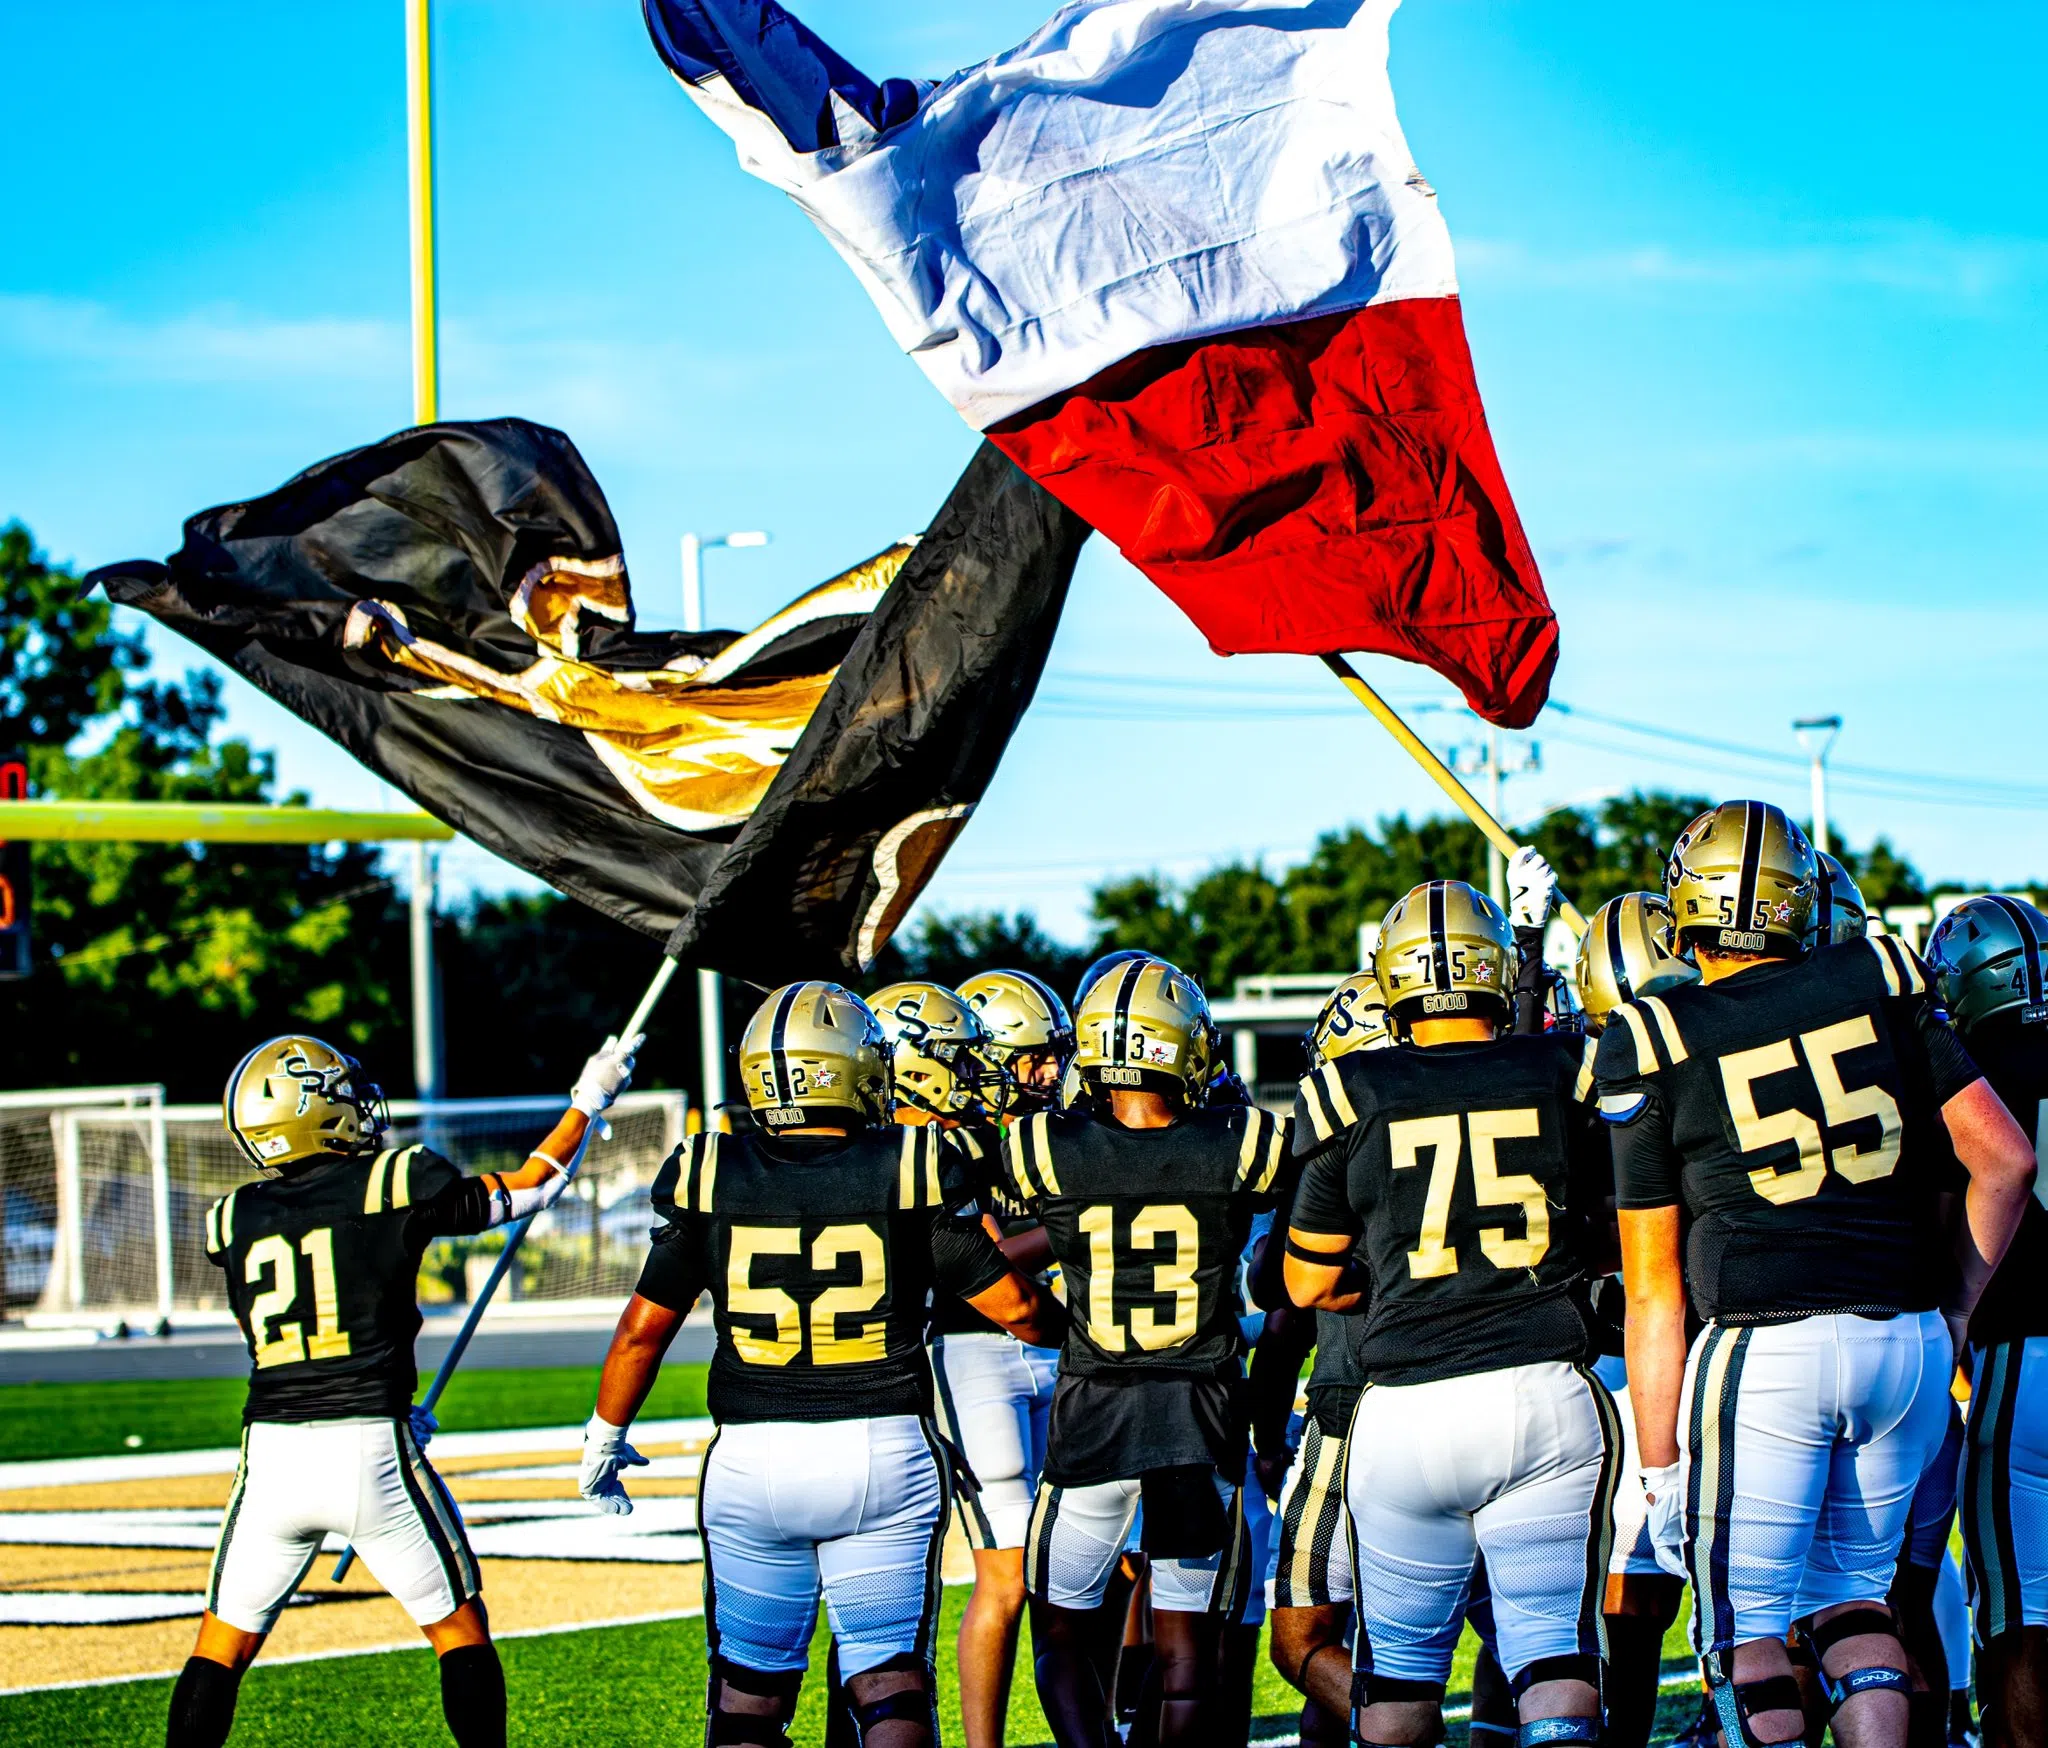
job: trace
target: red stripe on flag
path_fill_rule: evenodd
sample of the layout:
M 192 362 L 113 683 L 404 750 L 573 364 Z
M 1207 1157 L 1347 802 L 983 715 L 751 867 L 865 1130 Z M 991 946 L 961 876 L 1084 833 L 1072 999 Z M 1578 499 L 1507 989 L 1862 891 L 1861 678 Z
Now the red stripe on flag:
M 1557 654 L 1557 627 L 1486 426 L 1457 299 L 1415 299 L 1145 351 L 988 432 L 1020 467 L 1106 536 L 1188 614 L 1219 653 L 1374 651 L 1423 663 L 1455 683 L 1479 713 L 1508 727 L 1525 727 L 1542 707 Z

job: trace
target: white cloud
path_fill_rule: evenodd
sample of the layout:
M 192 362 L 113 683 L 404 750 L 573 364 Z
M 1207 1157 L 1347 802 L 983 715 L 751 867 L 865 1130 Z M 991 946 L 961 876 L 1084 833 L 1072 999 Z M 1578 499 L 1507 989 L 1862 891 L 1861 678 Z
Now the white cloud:
M 97 302 L 32 294 L 0 294 L 0 348 L 25 356 L 115 373 L 123 379 L 178 383 L 358 379 L 406 369 L 406 333 L 401 323 L 328 317 L 275 318 L 220 304 L 161 318 L 137 317 Z

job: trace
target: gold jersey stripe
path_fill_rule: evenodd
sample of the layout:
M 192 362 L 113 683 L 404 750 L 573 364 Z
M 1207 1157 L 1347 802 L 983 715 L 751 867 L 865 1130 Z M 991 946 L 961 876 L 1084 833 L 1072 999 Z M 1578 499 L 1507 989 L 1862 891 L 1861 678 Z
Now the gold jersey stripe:
M 206 1218 L 206 1248 L 210 1254 L 220 1252 L 219 1223 L 220 1204 L 217 1202 L 209 1206 Z
M 941 1169 L 942 1135 L 934 1128 L 930 1132 L 931 1140 L 925 1154 L 925 1206 L 936 1208 L 942 1204 Z
M 1256 1193 L 1264 1194 L 1270 1190 L 1281 1168 L 1289 1139 L 1288 1127 L 1286 1123 L 1267 1114 L 1269 1133 L 1264 1167 L 1253 1188 Z
M 390 1208 L 395 1211 L 409 1206 L 411 1199 L 410 1170 L 414 1158 L 422 1149 L 418 1144 L 401 1151 L 392 1162 Z
M 1012 1125 L 1004 1134 L 1003 1149 L 1021 1200 L 1027 1204 L 1037 1197 L 1027 1170 L 1025 1141 L 1029 1125 L 1029 1119 L 1022 1123 Z
M 1892 939 L 1888 936 L 1868 937 L 1868 943 L 1880 966 L 1890 996 L 1896 997 L 1903 993 L 1896 962 L 1888 950 Z
M 900 1131 L 899 1170 L 897 1190 L 897 1206 L 906 1210 L 916 1206 L 917 1165 L 917 1141 L 921 1132 L 917 1127 L 906 1125 Z
M 1584 1104 L 1590 1099 L 1595 1083 L 1595 1065 L 1598 1041 L 1597 1036 L 1589 1036 L 1585 1039 L 1579 1070 L 1575 1081 L 1573 1097 L 1576 1103 Z
M 1640 998 L 1642 1007 L 1651 1014 L 1664 1041 L 1670 1065 L 1675 1066 L 1687 1060 L 1688 1052 L 1674 1018 L 1659 996 L 1645 996 Z
M 1310 1124 L 1318 1142 L 1327 1142 L 1334 1132 L 1334 1125 L 1322 1098 L 1316 1075 L 1312 1074 L 1302 1078 L 1298 1086 L 1298 1101 L 1306 1110 Z
M 1255 1106 L 1248 1110 L 1244 1134 L 1241 1143 L 1236 1175 L 1239 1183 L 1247 1183 L 1256 1171 L 1262 1150 L 1264 1131 L 1272 1118 L 1262 1109 Z
M 707 1132 L 696 1138 L 700 1145 L 696 1187 L 697 1193 L 695 1206 L 698 1212 L 709 1214 L 714 1211 L 715 1187 L 718 1169 L 721 1137 L 717 1132 Z
M 1341 1127 L 1355 1126 L 1359 1119 L 1344 1087 L 1339 1064 L 1326 1063 L 1317 1076 L 1322 1086 L 1336 1124 Z
M 239 1191 L 229 1192 L 220 1205 L 220 1232 L 221 1248 L 224 1250 L 233 1244 L 233 1225 L 235 1201 Z
M 1622 1003 L 1614 1010 L 1627 1024 L 1635 1044 L 1638 1075 L 1656 1072 L 1660 1065 L 1647 1028 L 1640 1014 L 1633 1003 Z
M 367 1177 L 363 1208 L 365 1215 L 375 1214 L 381 1211 L 387 1176 L 393 1155 L 392 1151 L 386 1150 L 378 1154 Z
M 1038 1113 L 1031 1120 L 1030 1129 L 1035 1145 L 1034 1171 L 1046 1194 L 1061 1196 L 1062 1191 L 1053 1162 L 1050 1145 L 1050 1113 Z

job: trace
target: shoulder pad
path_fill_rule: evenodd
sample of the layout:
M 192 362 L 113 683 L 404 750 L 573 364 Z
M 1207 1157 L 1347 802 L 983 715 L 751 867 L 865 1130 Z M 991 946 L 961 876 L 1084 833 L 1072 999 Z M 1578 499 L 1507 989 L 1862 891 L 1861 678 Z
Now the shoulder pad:
M 1264 1194 L 1270 1190 L 1289 1152 L 1292 1125 L 1290 1120 L 1278 1118 L 1260 1106 L 1239 1107 L 1244 1121 L 1236 1174 L 1237 1187 L 1255 1194 Z
M 461 1175 L 449 1162 L 419 1144 L 400 1149 L 387 1149 L 375 1155 L 366 1172 L 362 1211 L 366 1216 L 406 1209 L 419 1200 L 428 1199 L 449 1178 Z
M 210 1255 L 224 1254 L 233 1243 L 233 1228 L 235 1205 L 238 1189 L 212 1204 L 206 1215 L 205 1248 Z
M 1046 1195 L 1062 1194 L 1053 1158 L 1052 1137 L 1054 1112 L 1039 1112 L 1011 1125 L 1005 1135 L 1005 1158 L 1020 1198 L 1027 1205 Z
M 1300 1082 L 1296 1109 L 1297 1121 L 1293 1138 L 1296 1146 L 1304 1149 L 1325 1144 L 1343 1130 L 1357 1124 L 1359 1117 L 1345 1082 L 1343 1063 L 1341 1059 L 1326 1063 Z
M 721 1145 L 727 1138 L 714 1130 L 686 1137 L 661 1166 L 651 1190 L 651 1200 L 655 1213 L 666 1220 L 681 1212 L 712 1213 Z
M 1894 997 L 1923 995 L 1930 985 L 1924 961 L 1901 939 L 1892 935 L 1868 936 L 1864 943 L 1877 959 L 1888 996 Z
M 942 1208 L 945 1203 L 941 1174 L 941 1160 L 949 1145 L 948 1133 L 934 1125 L 902 1125 L 900 1129 L 896 1199 L 897 1209 Z
M 1609 1014 L 1596 1059 L 1596 1071 L 1601 1079 L 1621 1079 L 1651 1074 L 1686 1061 L 1690 1055 L 1677 1021 L 1663 996 L 1644 996 L 1617 1005 Z

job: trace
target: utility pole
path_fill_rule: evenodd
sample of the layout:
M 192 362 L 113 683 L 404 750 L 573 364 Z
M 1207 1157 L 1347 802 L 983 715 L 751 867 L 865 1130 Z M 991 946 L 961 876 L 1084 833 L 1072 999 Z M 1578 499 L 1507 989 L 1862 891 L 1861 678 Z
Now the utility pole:
M 438 365 L 432 127 L 431 0 L 406 0 L 408 158 L 413 424 L 431 424 L 438 418 Z M 440 1098 L 444 1093 L 442 1016 L 434 937 L 437 865 L 425 842 L 414 843 L 410 907 L 413 1049 L 417 1096 L 424 1101 Z
M 697 970 L 703 1123 L 707 1129 L 714 1126 L 717 1108 L 726 1095 L 721 979 L 716 972 L 701 967 Z M 702 554 L 710 548 L 747 548 L 765 546 L 770 539 L 766 532 L 755 530 L 705 537 L 686 532 L 681 538 L 682 611 L 685 631 L 696 632 L 704 630 Z
M 1812 842 L 1817 852 L 1830 853 L 1831 847 L 1828 823 L 1826 788 L 1826 759 L 1843 725 L 1840 715 L 1797 719 L 1792 726 L 1804 750 L 1810 755 L 1810 770 L 1812 822 Z
M 1506 778 L 1542 771 L 1540 745 L 1534 742 L 1526 743 L 1526 751 L 1517 751 L 1510 765 L 1500 727 L 1490 724 L 1484 741 L 1464 742 L 1450 747 L 1445 755 L 1445 762 L 1461 778 L 1485 777 L 1487 785 L 1489 811 L 1496 820 L 1503 819 L 1503 789 Z M 1499 846 L 1488 840 L 1488 892 L 1495 902 L 1506 908 L 1506 860 Z

